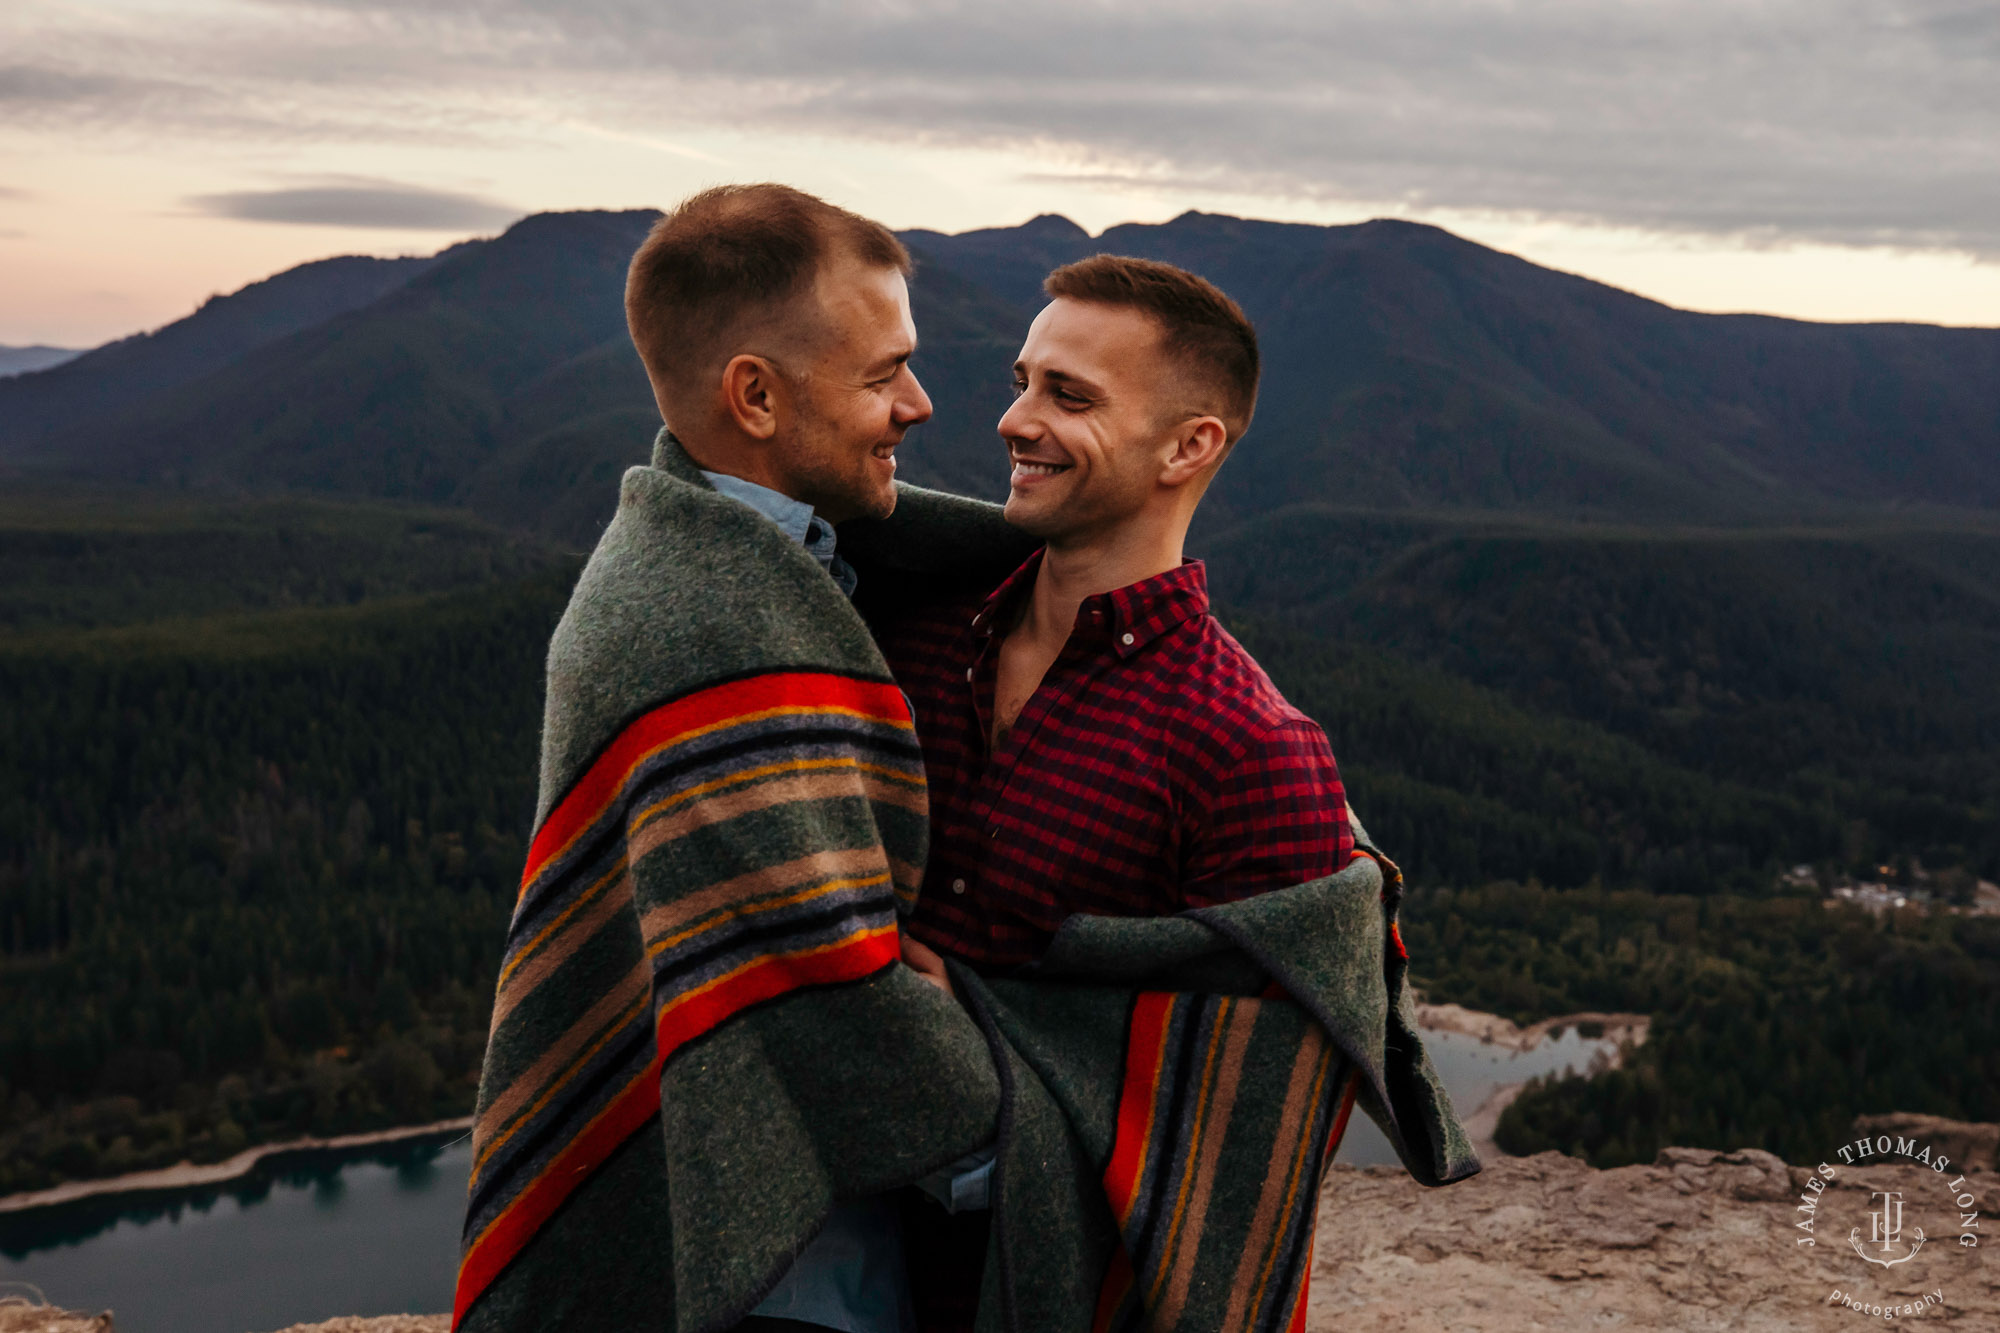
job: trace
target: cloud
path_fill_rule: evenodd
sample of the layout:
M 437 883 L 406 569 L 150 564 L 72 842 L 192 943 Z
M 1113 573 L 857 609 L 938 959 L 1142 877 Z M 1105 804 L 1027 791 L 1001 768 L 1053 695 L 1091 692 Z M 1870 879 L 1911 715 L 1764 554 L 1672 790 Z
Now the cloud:
M 336 178 L 316 184 L 194 196 L 185 201 L 198 212 L 229 219 L 285 224 L 409 230 L 460 230 L 501 227 L 519 218 L 524 211 L 475 196 L 395 183 L 352 178 Z
M 92 42 L 83 31 L 31 33 L 18 82 L 48 105 L 232 124 L 243 134 L 350 137 L 528 136 L 578 118 L 609 129 L 671 134 L 706 126 L 1036 152 L 1056 171 L 1102 185 L 1356 202 L 1389 209 L 1491 211 L 1704 235 L 2000 251 L 2000 10 L 1962 0 L 1460 0 L 1015 0 L 1004 6 L 949 0 L 768 0 L 749 21 L 740 9 L 686 0 L 267 0 L 256 8 Z M 147 80 L 208 92 L 223 104 L 178 103 Z
M 0 105 L 74 103 L 101 96 L 117 86 L 122 80 L 102 75 L 78 74 L 56 69 L 24 64 L 0 65 Z

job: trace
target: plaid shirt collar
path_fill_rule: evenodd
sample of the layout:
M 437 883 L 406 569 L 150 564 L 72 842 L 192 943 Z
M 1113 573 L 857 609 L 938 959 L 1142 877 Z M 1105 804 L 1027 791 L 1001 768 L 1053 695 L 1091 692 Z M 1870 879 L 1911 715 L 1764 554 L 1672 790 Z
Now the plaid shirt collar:
M 1208 612 L 1210 605 L 1203 561 L 1186 557 L 1178 567 L 1127 586 L 1083 600 L 1072 635 L 1095 633 L 1121 660 L 1140 651 L 1158 637 Z M 1039 548 L 992 593 L 972 622 L 974 635 L 988 641 L 1018 622 L 1033 586 L 1045 552 Z

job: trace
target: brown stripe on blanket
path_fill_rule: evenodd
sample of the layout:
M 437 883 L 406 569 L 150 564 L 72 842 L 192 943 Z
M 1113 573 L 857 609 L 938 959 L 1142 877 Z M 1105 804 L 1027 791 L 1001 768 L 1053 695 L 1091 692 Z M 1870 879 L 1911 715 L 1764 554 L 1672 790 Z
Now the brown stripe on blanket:
M 1261 1002 L 1252 998 L 1230 1002 L 1223 1048 L 1210 1107 L 1199 1128 L 1200 1140 L 1191 1150 L 1198 1155 L 1192 1196 L 1187 1203 L 1188 1223 L 1180 1235 L 1166 1294 L 1153 1316 L 1152 1327 L 1159 1333 L 1171 1333 L 1183 1312 L 1214 1185 L 1214 1181 L 1241 1080 L 1242 1070 L 1252 1031 L 1261 1011 Z
M 647 911 L 639 922 L 644 939 L 651 942 L 707 915 L 744 906 L 815 881 L 886 873 L 880 845 L 863 848 L 820 851 L 723 881 Z
M 515 1111 L 552 1079 L 564 1065 L 614 1018 L 624 1021 L 626 1013 L 649 997 L 649 967 L 643 960 L 618 981 L 525 1070 L 518 1074 L 481 1114 L 474 1131 L 475 1140 L 483 1146 L 512 1117 Z
M 841 760 L 836 767 L 807 768 L 823 761 L 801 761 L 744 771 L 664 798 L 639 812 L 627 832 L 633 858 L 699 828 L 785 803 L 859 797 L 904 808 L 922 815 L 929 807 L 923 789 L 911 786 L 912 779 L 888 769 Z
M 603 1046 L 615 1038 L 631 1021 L 645 1012 L 646 996 L 642 998 L 616 1018 L 610 1027 L 598 1031 L 562 1072 L 544 1088 L 535 1100 L 510 1127 L 482 1143 L 475 1155 L 473 1171 L 478 1172 L 490 1157 L 567 1084 Z
M 631 880 L 622 863 L 615 879 L 605 891 L 599 893 L 588 909 L 573 918 L 559 934 L 543 942 L 531 960 L 518 966 L 506 983 L 498 988 L 489 1036 L 546 980 L 614 918 L 630 907 L 632 898 Z
M 551 939 L 560 933 L 588 904 L 626 872 L 629 863 L 622 856 L 608 871 L 586 889 L 550 923 L 517 950 L 501 970 L 496 986 L 505 988 L 514 973 Z
M 1324 1090 L 1329 1049 L 1322 1029 L 1314 1024 L 1300 1043 L 1288 1080 L 1273 1148 L 1296 1144 L 1288 1171 L 1267 1173 L 1232 1285 L 1232 1291 L 1222 1329 L 1233 1330 L 1250 1327 L 1262 1306 L 1264 1290 L 1283 1231 L 1280 1223 L 1296 1190 L 1308 1143 L 1311 1120 Z

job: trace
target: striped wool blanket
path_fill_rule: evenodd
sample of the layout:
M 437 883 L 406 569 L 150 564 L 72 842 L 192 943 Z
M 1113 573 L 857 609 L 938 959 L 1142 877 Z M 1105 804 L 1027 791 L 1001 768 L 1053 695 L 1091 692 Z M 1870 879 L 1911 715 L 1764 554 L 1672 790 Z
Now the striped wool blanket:
M 841 1199 L 894 1191 L 997 1139 L 996 1222 L 979 1324 L 992 1330 L 1288 1328 L 1302 1303 L 1316 1181 L 1356 1096 L 1382 1122 L 1417 1176 L 1439 1184 L 1477 1169 L 1414 1034 L 1394 929 L 1395 894 L 1372 859 L 1324 881 L 1167 921 L 1075 920 L 1033 974 L 988 980 L 960 970 L 956 1003 L 899 964 L 896 920 L 919 886 L 927 839 L 924 774 L 908 711 L 860 617 L 811 557 L 748 508 L 717 495 L 664 433 L 650 467 L 634 469 L 551 643 L 537 825 L 502 961 L 481 1088 L 454 1325 L 463 1329 L 640 1328 L 700 1333 L 729 1328 L 755 1306 Z M 994 586 L 1025 553 L 994 507 L 906 487 L 890 521 L 842 528 L 841 546 L 877 602 Z
M 1165 919 L 1071 918 L 1035 969 L 1009 978 L 983 978 L 954 966 L 955 982 L 995 1049 L 1004 1088 L 993 1246 L 980 1324 L 995 1329 L 1151 1330 L 1155 1333 L 1303 1329 L 1320 1182 L 1358 1103 L 1383 1127 L 1409 1171 L 1430 1185 L 1471 1176 L 1480 1167 L 1419 1042 L 1396 915 L 1401 878 L 1354 822 L 1362 854 L 1337 876 Z

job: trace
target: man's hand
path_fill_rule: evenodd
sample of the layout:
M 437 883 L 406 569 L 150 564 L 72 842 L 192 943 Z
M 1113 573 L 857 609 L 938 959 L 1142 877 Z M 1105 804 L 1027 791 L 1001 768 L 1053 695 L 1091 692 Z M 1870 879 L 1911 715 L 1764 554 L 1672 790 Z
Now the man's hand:
M 926 980 L 949 996 L 955 996 L 943 959 L 932 949 L 905 933 L 900 933 L 902 961 Z

